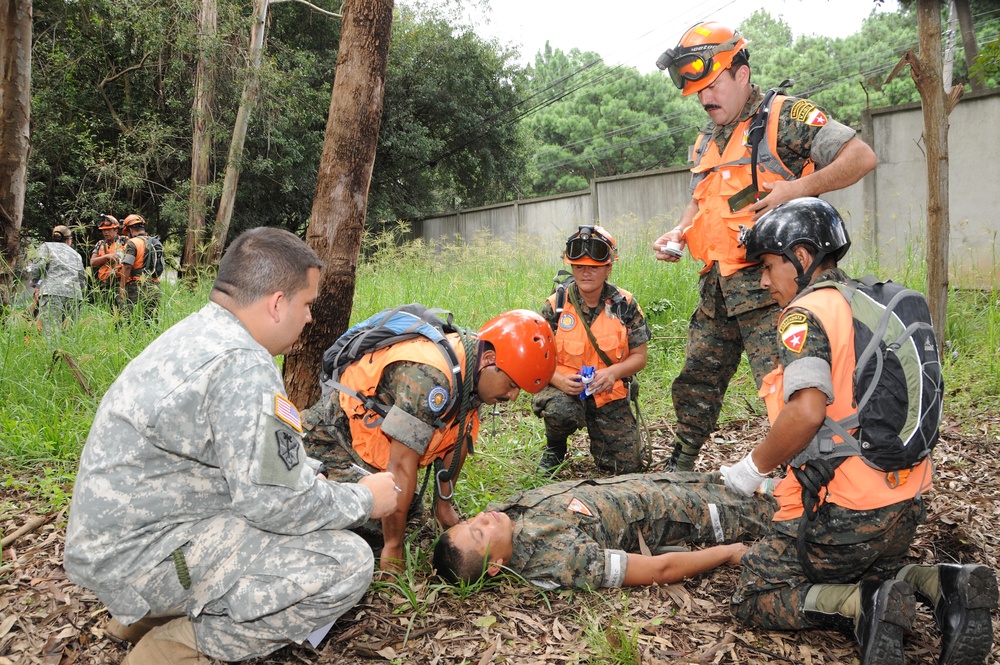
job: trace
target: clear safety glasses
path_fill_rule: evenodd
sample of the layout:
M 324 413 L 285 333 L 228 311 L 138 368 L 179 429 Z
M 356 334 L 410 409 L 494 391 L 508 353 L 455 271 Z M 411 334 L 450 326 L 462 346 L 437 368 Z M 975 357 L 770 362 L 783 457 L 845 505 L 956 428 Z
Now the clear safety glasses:
M 679 89 L 683 89 L 686 81 L 696 82 L 709 75 L 713 69 L 713 58 L 718 54 L 732 51 L 741 38 L 740 33 L 735 33 L 732 38 L 721 44 L 696 46 L 691 49 L 680 48 L 670 49 L 661 55 L 656 64 L 662 70 L 666 68 L 674 85 Z
M 566 248 L 566 255 L 569 260 L 578 260 L 586 256 L 598 262 L 605 262 L 610 261 L 613 251 L 611 245 L 602 237 L 595 235 L 580 235 L 568 241 Z

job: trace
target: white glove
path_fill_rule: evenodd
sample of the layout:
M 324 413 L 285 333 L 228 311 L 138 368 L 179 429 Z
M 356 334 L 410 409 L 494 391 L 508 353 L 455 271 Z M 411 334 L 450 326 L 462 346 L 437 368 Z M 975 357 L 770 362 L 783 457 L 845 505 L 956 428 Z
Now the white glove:
M 753 495 L 767 477 L 758 470 L 752 459 L 751 454 L 748 454 L 733 467 L 722 466 L 720 470 L 726 487 L 748 497 Z

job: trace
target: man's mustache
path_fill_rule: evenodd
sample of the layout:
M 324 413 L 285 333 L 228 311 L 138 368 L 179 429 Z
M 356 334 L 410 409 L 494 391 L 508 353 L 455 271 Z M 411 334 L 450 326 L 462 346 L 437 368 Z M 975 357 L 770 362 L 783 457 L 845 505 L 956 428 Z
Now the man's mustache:
M 703 105 L 703 107 L 706 112 L 710 112 L 711 110 L 720 109 L 721 109 L 721 106 L 714 104 L 706 104 L 708 105 Z

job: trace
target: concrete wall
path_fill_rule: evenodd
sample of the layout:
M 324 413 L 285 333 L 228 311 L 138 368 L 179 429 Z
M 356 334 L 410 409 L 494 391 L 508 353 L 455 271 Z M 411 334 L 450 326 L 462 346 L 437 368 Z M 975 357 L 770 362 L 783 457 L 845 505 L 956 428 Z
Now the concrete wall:
M 476 231 L 486 229 L 495 237 L 508 237 L 515 232 L 534 236 L 541 247 L 557 251 L 578 224 L 598 221 L 619 234 L 623 226 L 645 231 L 671 228 L 689 199 L 689 173 L 686 166 L 592 180 L 590 190 L 555 196 L 507 203 L 431 217 L 414 223 L 414 235 L 432 241 L 474 238 Z M 860 252 L 891 274 L 898 274 L 908 262 L 923 259 L 926 218 L 926 169 L 922 142 L 923 118 L 919 104 L 867 111 L 859 135 L 874 148 L 880 162 L 877 169 L 853 186 L 823 196 L 842 213 L 853 239 L 852 256 Z M 1000 89 L 965 97 L 950 115 L 949 150 L 950 267 L 953 286 L 987 288 L 1000 284 L 997 263 L 1000 208 Z M 640 234 L 645 242 L 649 233 Z

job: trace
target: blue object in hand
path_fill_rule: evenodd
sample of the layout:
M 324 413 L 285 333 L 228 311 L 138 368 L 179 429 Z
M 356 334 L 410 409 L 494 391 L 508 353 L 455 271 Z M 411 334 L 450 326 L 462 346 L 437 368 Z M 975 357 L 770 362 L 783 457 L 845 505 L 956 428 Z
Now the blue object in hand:
M 582 382 L 584 385 L 584 389 L 580 394 L 580 399 L 586 399 L 590 394 L 589 386 L 594 379 L 595 373 L 595 366 L 582 366 L 579 372 Z

